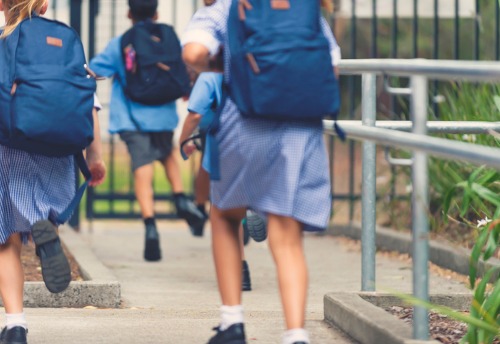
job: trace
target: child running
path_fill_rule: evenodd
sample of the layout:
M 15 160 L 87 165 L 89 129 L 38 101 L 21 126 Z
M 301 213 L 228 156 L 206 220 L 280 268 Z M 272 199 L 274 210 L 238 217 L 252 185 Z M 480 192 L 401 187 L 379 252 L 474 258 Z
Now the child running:
M 320 122 L 310 124 L 261 120 L 242 117 L 233 100 L 228 98 L 220 115 L 220 125 L 215 137 L 219 147 L 220 167 L 220 181 L 211 181 L 212 208 L 210 215 L 213 252 L 219 290 L 222 299 L 221 320 L 214 336 L 210 339 L 209 344 L 241 344 L 246 343 L 240 285 L 241 277 L 239 234 L 238 228 L 248 208 L 267 215 L 268 241 L 276 265 L 280 291 L 286 324 L 286 331 L 283 336 L 283 344 L 310 344 L 308 333 L 304 328 L 308 281 L 307 270 L 302 241 L 304 230 L 324 230 L 329 220 L 331 203 L 328 159 L 323 139 L 323 129 Z M 228 46 L 227 23 L 232 0 L 218 0 L 214 5 L 201 9 L 195 14 L 182 38 L 184 49 L 183 55 L 186 63 L 199 72 L 207 70 L 210 57 L 217 53 L 221 45 Z M 339 49 L 326 21 L 322 20 L 321 27 L 330 45 L 332 60 L 335 64 Z M 225 50 L 224 62 L 225 78 L 229 81 L 229 51 Z
M 186 220 L 190 228 L 197 227 L 205 222 L 206 217 L 187 196 L 184 192 L 181 173 L 176 157 L 173 153 L 173 135 L 178 123 L 178 115 L 175 101 L 155 105 L 132 101 L 125 91 L 127 79 L 126 74 L 127 68 L 134 70 L 133 63 L 127 67 L 123 59 L 122 39 L 125 35 L 120 35 L 111 40 L 103 51 L 91 60 L 90 67 L 98 76 L 113 77 L 110 105 L 109 132 L 113 134 L 118 133 L 120 137 L 125 143 L 130 155 L 134 181 L 135 195 L 139 204 L 145 228 L 144 259 L 149 262 L 155 262 L 161 260 L 160 236 L 157 227 L 155 214 L 153 181 L 155 160 L 160 162 L 167 178 L 170 183 L 178 216 Z M 129 8 L 128 15 L 133 27 L 155 25 L 158 17 L 158 0 L 128 0 Z M 176 35 L 175 40 L 161 41 L 164 46 L 168 47 L 172 44 L 180 46 Z
M 197 175 L 195 186 L 196 199 L 198 208 L 205 213 L 205 204 L 208 200 L 209 189 L 210 157 L 210 147 L 212 146 L 214 138 L 209 129 L 216 115 L 217 109 L 221 104 L 223 96 L 222 94 L 223 72 L 223 56 L 221 51 L 215 57 L 210 60 L 210 72 L 204 72 L 199 75 L 196 81 L 190 96 L 188 107 L 189 112 L 184 122 L 179 141 L 184 153 L 188 158 L 196 149 L 201 148 L 202 154 L 202 162 Z M 242 256 L 242 291 L 248 291 L 252 290 L 249 266 L 244 256 L 244 245 L 243 234 L 240 239 Z M 199 136 L 201 136 L 201 147 L 197 147 L 190 138 L 196 128 L 199 128 Z M 203 227 L 192 229 L 194 236 L 203 236 Z M 242 225 L 239 232 L 243 231 Z
M 57 236 L 56 221 L 57 215 L 67 208 L 75 193 L 74 156 L 62 157 L 50 157 L 34 154 L 0 145 L 0 205 L 0 291 L 6 314 L 6 323 L 0 334 L 0 344 L 27 344 L 27 323 L 23 310 L 23 297 L 24 275 L 21 260 L 22 243 L 26 243 L 34 231 L 38 230 L 55 239 L 43 244 L 37 245 L 37 251 L 42 261 L 42 273 L 47 286 L 51 291 L 58 292 L 66 288 L 70 280 L 70 269 L 61 269 L 67 276 L 59 276 L 58 264 L 68 264 Z M 0 39 L 5 39 L 17 26 L 24 19 L 33 14 L 43 15 L 47 9 L 47 0 L 0 0 L 0 11 L 4 12 L 6 25 Z M 90 186 L 102 184 L 106 172 L 104 163 L 101 157 L 101 147 L 99 125 L 96 108 L 93 112 L 94 128 L 94 140 L 86 150 L 86 160 L 92 176 Z M 38 226 L 43 228 L 32 228 L 36 222 Z M 95 98 L 95 107 L 99 106 Z

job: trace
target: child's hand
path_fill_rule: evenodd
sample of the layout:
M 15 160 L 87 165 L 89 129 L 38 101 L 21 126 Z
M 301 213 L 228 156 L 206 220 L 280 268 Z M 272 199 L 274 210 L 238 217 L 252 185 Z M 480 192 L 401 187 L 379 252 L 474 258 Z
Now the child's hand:
M 184 145 L 182 149 L 186 156 L 189 157 L 195 152 L 197 148 L 196 147 L 193 143 L 189 142 Z
M 106 167 L 101 157 L 93 154 L 91 152 L 87 152 L 87 162 L 92 178 L 88 185 L 93 187 L 97 186 L 103 183 L 106 173 Z

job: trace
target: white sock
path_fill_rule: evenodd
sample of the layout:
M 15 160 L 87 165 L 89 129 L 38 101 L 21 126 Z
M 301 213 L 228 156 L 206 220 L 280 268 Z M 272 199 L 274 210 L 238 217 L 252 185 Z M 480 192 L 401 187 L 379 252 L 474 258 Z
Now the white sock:
M 308 333 L 305 329 L 301 328 L 297 328 L 295 329 L 287 330 L 283 335 L 283 339 L 282 343 L 285 344 L 293 344 L 297 342 L 299 342 L 310 343 Z
M 231 306 L 227 306 L 223 305 L 220 309 L 221 317 L 220 330 L 223 331 L 235 324 L 244 322 L 243 315 L 243 309 L 242 305 Z
M 7 329 L 10 329 L 17 326 L 20 326 L 26 329 L 27 329 L 27 322 L 24 313 L 12 313 L 10 314 L 6 313 L 6 325 Z

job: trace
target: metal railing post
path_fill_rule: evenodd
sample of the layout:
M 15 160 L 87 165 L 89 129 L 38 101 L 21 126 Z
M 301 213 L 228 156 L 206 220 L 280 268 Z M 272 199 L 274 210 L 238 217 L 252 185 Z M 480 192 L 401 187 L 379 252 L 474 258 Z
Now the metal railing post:
M 369 141 L 364 141 L 362 148 L 362 236 L 361 240 L 362 246 L 362 291 L 375 291 L 375 258 L 376 254 L 375 241 L 376 233 L 375 229 L 376 219 L 376 144 Z M 374 127 L 376 119 L 376 74 L 362 74 L 362 123 L 366 126 Z
M 428 162 L 427 153 L 423 152 L 415 151 L 413 155 L 412 182 L 413 180 L 412 204 L 413 208 L 412 215 L 413 249 L 413 295 L 420 299 L 429 301 L 429 288 L 428 265 L 429 250 L 428 235 L 429 235 L 428 210 L 429 199 L 428 194 Z M 427 131 L 428 84 L 428 80 L 426 76 L 411 76 L 410 84 L 413 93 L 411 105 L 413 125 L 413 133 L 417 134 L 426 135 Z M 414 307 L 413 338 L 417 340 L 427 340 L 429 337 L 429 328 L 428 313 L 426 309 L 422 307 Z

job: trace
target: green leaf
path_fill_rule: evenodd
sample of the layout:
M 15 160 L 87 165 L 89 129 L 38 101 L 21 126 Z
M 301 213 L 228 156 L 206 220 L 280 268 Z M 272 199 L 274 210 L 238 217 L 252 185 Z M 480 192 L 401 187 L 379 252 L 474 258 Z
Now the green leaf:
M 478 330 L 477 337 L 477 341 L 480 343 L 487 343 L 485 338 L 486 336 L 486 332 L 483 330 Z
M 493 218 L 496 219 L 500 219 L 500 207 L 497 207 L 497 208 L 494 214 Z M 500 228 L 500 225 L 496 227 L 496 228 Z
M 486 320 L 491 323 L 495 325 L 495 318 L 499 318 L 500 304 L 500 282 L 497 281 L 493 290 L 488 297 L 484 303 L 483 309 L 487 312 L 485 316 Z
M 471 193 L 469 188 L 468 188 L 464 190 L 463 202 L 461 208 L 460 216 L 463 217 L 464 217 L 467 212 L 468 212 L 470 203 L 471 201 Z
M 472 183 L 471 188 L 474 192 L 475 192 L 482 198 L 492 203 L 498 207 L 500 207 L 500 195 L 494 192 L 487 188 L 476 183 Z
M 456 187 L 454 185 L 452 188 L 448 190 L 444 198 L 443 203 L 443 210 L 445 215 L 448 214 L 450 206 L 456 191 Z M 447 217 L 444 218 L 447 219 Z
M 474 326 L 470 325 L 469 324 L 468 330 L 466 334 L 462 339 L 460 342 L 460 343 L 465 344 L 477 344 L 476 334 L 477 330 Z
M 482 185 L 486 185 L 496 181 L 500 180 L 500 175 L 497 171 L 493 170 L 490 170 L 486 172 L 486 173 L 476 180 L 477 183 Z
M 469 279 L 471 287 L 474 288 L 477 275 L 477 264 L 480 258 L 482 250 L 487 240 L 489 235 L 489 231 L 487 227 L 483 227 L 481 232 L 473 248 L 471 253 L 469 267 L 470 267 L 469 272 Z
M 495 105 L 498 111 L 500 111 L 500 96 L 496 95 L 493 97 Z M 500 0 L 499 1 L 500 3 Z
M 486 166 L 484 164 L 477 169 L 471 173 L 470 177 L 468 178 L 469 184 L 473 184 L 471 183 L 474 182 L 480 173 L 483 172 Z
M 489 259 L 493 256 L 496 251 L 498 247 L 498 241 L 495 237 L 494 233 L 492 232 L 490 232 L 490 234 L 488 238 L 485 251 L 483 255 L 483 260 L 487 261 Z
M 493 299 L 491 294 L 487 297 L 485 297 L 485 293 L 488 282 L 490 281 L 493 274 L 497 272 L 500 269 L 496 267 L 487 271 L 482 280 L 477 287 L 474 294 L 474 298 L 472 302 L 471 308 L 471 316 L 481 319 L 493 325 L 496 325 L 495 320 L 495 315 L 490 313 L 490 308 L 495 308 L 497 300 Z

